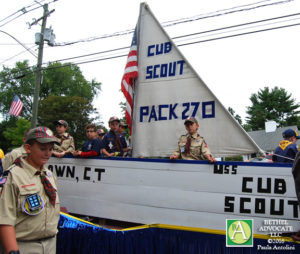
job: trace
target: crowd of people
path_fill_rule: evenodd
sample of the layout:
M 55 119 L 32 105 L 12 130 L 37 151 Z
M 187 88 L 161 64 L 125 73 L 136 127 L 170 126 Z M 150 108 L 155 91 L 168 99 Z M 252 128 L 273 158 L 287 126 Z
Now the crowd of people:
M 76 150 L 73 137 L 67 132 L 69 125 L 65 120 L 55 121 L 56 131 L 55 136 L 49 128 L 40 126 L 27 131 L 24 136 L 24 144 L 4 156 L 0 153 L 3 171 L 0 175 L 0 224 L 0 254 L 5 253 L 13 254 L 24 253 L 47 253 L 54 254 L 56 250 L 56 243 L 57 225 L 59 218 L 60 206 L 59 197 L 57 193 L 57 182 L 55 177 L 45 164 L 52 155 L 61 158 L 67 155 L 73 155 L 82 158 L 92 158 L 98 156 L 112 157 L 117 156 L 126 156 L 131 150 L 124 136 L 124 130 L 129 127 L 114 116 L 109 119 L 109 130 L 106 134 L 103 129 L 99 129 L 93 124 L 87 124 L 86 129 L 87 139 L 80 150 Z M 177 159 L 194 160 L 207 160 L 214 164 L 216 160 L 212 155 L 204 139 L 198 134 L 199 125 L 195 117 L 189 117 L 183 122 L 187 133 L 179 137 L 178 147 L 170 157 L 171 160 Z M 294 130 L 288 129 L 283 134 L 284 139 L 276 149 L 273 159 L 276 162 L 289 162 L 294 161 L 293 174 L 295 181 L 296 193 L 300 204 L 300 155 L 297 149 L 296 140 L 300 138 Z M 300 231 L 292 236 L 296 241 L 300 241 Z
M 125 156 L 130 150 L 124 136 L 121 134 L 127 126 L 116 117 L 110 117 L 109 122 L 110 131 L 106 133 L 101 129 L 98 130 L 94 124 L 87 124 L 86 129 L 87 140 L 83 145 L 81 150 L 75 150 L 74 139 L 67 131 L 69 126 L 65 120 L 61 120 L 55 121 L 56 131 L 55 136 L 49 128 L 41 126 L 31 129 L 25 133 L 23 140 L 24 144 L 20 147 L 13 150 L 4 156 L 1 153 L 0 190 L 0 254 L 8 253 L 11 254 L 47 253 L 52 254 L 56 253 L 56 238 L 60 209 L 59 197 L 57 191 L 57 181 L 55 177 L 46 165 L 51 156 L 55 156 L 61 158 L 67 155 L 72 155 L 84 158 L 99 156 Z

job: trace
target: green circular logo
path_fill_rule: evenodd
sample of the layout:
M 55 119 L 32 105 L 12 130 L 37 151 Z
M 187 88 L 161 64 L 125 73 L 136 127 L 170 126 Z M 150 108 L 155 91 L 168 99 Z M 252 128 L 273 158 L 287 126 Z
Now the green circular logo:
M 231 241 L 237 244 L 243 244 L 247 242 L 251 237 L 251 227 L 244 221 L 235 221 L 229 226 L 228 231 L 228 235 Z

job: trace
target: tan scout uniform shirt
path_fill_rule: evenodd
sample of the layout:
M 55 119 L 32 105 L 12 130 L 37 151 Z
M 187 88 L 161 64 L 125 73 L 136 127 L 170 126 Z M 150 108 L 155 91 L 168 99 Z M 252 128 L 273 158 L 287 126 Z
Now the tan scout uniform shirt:
M 64 133 L 62 136 L 58 135 L 55 136 L 56 140 L 61 144 L 59 145 L 55 144 L 54 147 L 54 151 L 59 152 L 67 151 L 65 152 L 68 153 L 73 153 L 75 150 L 75 146 L 73 137 L 69 134 L 68 133 Z
M 27 155 L 26 150 L 25 151 L 24 146 L 22 146 L 12 150 L 10 153 L 6 154 L 4 158 L 2 159 L 2 163 L 3 169 L 4 171 L 8 169 L 18 157 L 22 156 L 23 157 Z
M 41 182 L 40 176 L 34 174 L 38 171 L 31 166 L 23 159 L 21 159 L 21 167 L 17 166 L 12 167 L 8 175 L 6 183 L 4 185 L 0 199 L 0 224 L 5 225 L 12 225 L 15 229 L 17 241 L 39 240 L 45 238 L 56 236 L 60 210 L 59 198 L 57 194 L 55 209 L 50 202 L 48 197 Z M 24 212 L 22 208 L 22 205 L 27 196 L 36 193 L 41 197 L 44 202 L 44 208 L 38 215 L 29 215 Z M 57 182 L 51 171 L 50 172 L 45 166 L 42 170 L 42 174 L 45 174 L 55 189 L 57 189 Z
M 211 153 L 207 145 L 202 137 L 197 133 L 196 133 L 192 135 L 188 134 L 182 135 L 179 140 L 177 149 L 174 153 L 174 155 L 179 155 L 182 159 L 191 160 L 207 160 L 207 158 L 203 155 L 211 154 Z M 190 153 L 187 155 L 185 155 L 185 147 L 188 137 L 191 137 Z

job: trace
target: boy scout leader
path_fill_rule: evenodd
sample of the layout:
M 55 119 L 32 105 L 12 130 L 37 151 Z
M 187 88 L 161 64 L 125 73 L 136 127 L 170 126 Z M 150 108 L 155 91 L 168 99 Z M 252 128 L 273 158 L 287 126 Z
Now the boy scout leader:
M 210 151 L 204 139 L 197 133 L 199 126 L 198 122 L 197 121 L 194 117 L 190 117 L 185 120 L 184 124 L 187 131 L 187 134 L 181 136 L 178 143 L 178 148 L 170 157 L 170 159 L 177 159 L 179 158 L 189 160 L 207 160 L 212 163 L 216 162 L 215 158 L 212 156 Z
M 57 193 L 57 182 L 52 173 L 45 165 L 51 156 L 53 147 L 56 141 L 51 130 L 45 127 L 38 127 L 30 130 L 27 136 L 24 147 L 27 153 L 27 157 L 21 157 L 17 158 L 13 165 L 6 171 L 6 177 L 0 179 L 4 184 L 0 198 L 0 238 L 2 245 L 0 248 L 0 253 L 19 253 L 23 254 L 36 253 L 43 253 L 52 254 L 56 253 L 56 242 L 57 226 L 59 218 L 60 207 L 59 200 Z

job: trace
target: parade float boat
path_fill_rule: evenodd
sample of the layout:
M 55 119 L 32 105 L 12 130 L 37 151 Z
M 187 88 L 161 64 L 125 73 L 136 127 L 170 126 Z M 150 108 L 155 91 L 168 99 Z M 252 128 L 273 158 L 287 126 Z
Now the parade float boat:
M 290 164 L 266 163 L 228 162 L 219 161 L 213 164 L 203 161 L 196 161 L 157 159 L 163 157 L 168 158 L 176 148 L 178 139 L 185 131 L 183 123 L 188 116 L 197 117 L 200 127 L 199 132 L 205 139 L 212 153 L 216 157 L 243 155 L 263 152 L 226 109 L 201 79 L 167 34 L 146 4 L 141 4 L 140 14 L 131 50 L 137 50 L 138 76 L 135 82 L 133 91 L 130 84 L 124 84 L 134 99 L 132 123 L 132 138 L 133 158 L 97 158 L 91 159 L 69 158 L 51 158 L 48 163 L 49 168 L 57 175 L 61 205 L 67 208 L 71 213 L 143 224 L 165 224 L 179 227 L 196 228 L 215 234 L 226 231 L 226 223 L 228 219 L 253 221 L 252 232 L 257 235 L 263 235 L 291 233 L 300 230 L 299 211 Z M 279 227 L 274 227 L 274 223 Z

